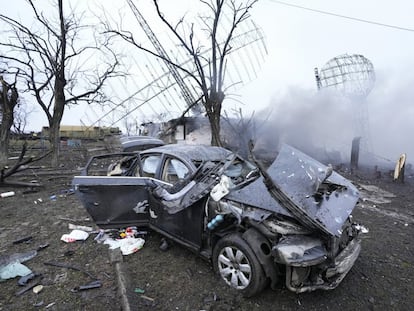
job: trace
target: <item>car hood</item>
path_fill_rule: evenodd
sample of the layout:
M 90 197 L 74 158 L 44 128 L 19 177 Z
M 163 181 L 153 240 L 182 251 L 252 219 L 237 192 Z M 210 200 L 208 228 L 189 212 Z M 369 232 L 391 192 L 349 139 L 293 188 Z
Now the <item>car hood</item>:
M 271 211 L 288 215 L 292 215 L 305 226 L 312 229 L 318 229 L 330 235 L 338 236 L 342 235 L 342 228 L 359 199 L 359 193 L 355 186 L 348 180 L 332 170 L 332 166 L 327 166 L 294 148 L 288 145 L 283 145 L 278 156 L 264 175 L 265 187 L 259 188 L 257 184 L 258 180 L 240 190 L 231 193 L 226 198 L 252 205 Z M 260 197 L 260 201 L 267 202 L 268 204 L 256 204 L 252 200 L 252 193 L 256 193 L 255 197 Z M 269 205 L 269 193 L 275 202 Z M 262 190 L 266 189 L 268 193 Z

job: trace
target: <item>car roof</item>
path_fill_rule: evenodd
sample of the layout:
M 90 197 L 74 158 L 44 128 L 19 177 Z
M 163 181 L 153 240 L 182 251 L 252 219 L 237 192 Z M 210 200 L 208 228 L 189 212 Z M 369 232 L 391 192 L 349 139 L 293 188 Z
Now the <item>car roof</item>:
M 125 148 L 136 146 L 147 145 L 154 145 L 154 147 L 157 146 L 164 145 L 164 143 L 162 140 L 154 138 L 149 138 L 147 139 L 138 139 L 125 141 L 121 143 L 122 147 Z
M 123 136 L 119 138 L 120 142 L 126 142 L 132 140 L 139 140 L 156 139 L 161 141 L 163 141 L 157 138 L 152 136 L 134 135 L 132 136 Z
M 141 154 L 153 153 L 154 152 L 159 152 L 180 157 L 189 161 L 219 161 L 224 159 L 233 152 L 221 147 L 202 145 L 173 144 L 168 144 L 163 146 L 153 148 L 145 150 Z

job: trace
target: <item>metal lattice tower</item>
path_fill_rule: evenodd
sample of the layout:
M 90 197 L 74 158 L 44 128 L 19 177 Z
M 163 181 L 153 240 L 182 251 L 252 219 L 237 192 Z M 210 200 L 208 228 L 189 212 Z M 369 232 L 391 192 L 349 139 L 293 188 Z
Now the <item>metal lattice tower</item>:
M 341 92 L 344 96 L 352 98 L 366 98 L 374 86 L 375 80 L 375 74 L 373 64 L 366 58 L 362 55 L 354 54 L 353 55 L 343 54 L 328 61 L 322 68 L 319 73 L 319 80 L 322 88 L 334 88 Z
M 195 113 L 200 113 L 202 109 L 199 104 L 194 106 L 196 100 L 181 76 L 176 67 L 173 65 L 171 60 L 167 53 L 148 24 L 143 16 L 135 5 L 132 0 L 127 0 L 127 1 L 137 20 L 141 27 L 156 50 L 158 54 L 163 60 L 174 79 L 178 85 L 181 91 L 183 97 L 188 107 L 192 107 L 192 111 Z
M 198 75 L 194 65 L 194 60 L 181 49 L 176 47 L 177 43 L 171 37 L 157 37 L 150 27 L 141 13 L 134 4 L 132 0 L 128 0 L 130 11 L 139 23 L 140 27 L 154 47 L 155 52 L 162 57 L 155 58 L 144 53 L 137 56 L 135 52 L 129 55 L 131 76 L 137 75 L 133 78 L 112 80 L 110 87 L 111 91 L 111 102 L 106 105 L 89 105 L 80 121 L 84 124 L 104 126 L 119 126 L 127 128 L 129 122 L 138 123 L 164 122 L 178 117 L 201 96 L 202 91 L 189 75 L 180 71 L 174 64 L 186 69 L 191 74 Z M 257 77 L 259 70 L 263 65 L 267 52 L 264 35 L 260 28 L 252 21 L 239 25 L 231 40 L 231 50 L 228 54 L 226 76 L 225 88 L 234 90 Z M 221 46 L 226 42 L 228 26 L 232 24 L 232 19 L 223 14 L 220 30 L 217 34 L 217 43 Z M 207 70 L 210 63 L 207 60 L 212 50 L 208 46 L 202 45 L 199 54 L 205 62 L 200 65 Z M 203 105 L 199 103 L 188 112 L 196 115 L 203 111 Z M 193 21 L 197 29 L 203 30 L 204 22 L 200 19 Z M 228 99 L 232 99 L 229 95 Z
M 366 58 L 362 55 L 356 54 L 351 55 L 343 54 L 330 60 L 324 65 L 320 71 L 315 67 L 315 78 L 319 90 L 324 89 L 334 89 L 340 93 L 345 104 L 355 111 L 354 116 L 354 132 L 355 136 L 362 137 L 362 147 L 368 153 L 372 153 L 371 141 L 369 131 L 369 119 L 367 106 L 365 102 L 368 95 L 374 86 L 375 82 L 375 73 L 373 64 Z

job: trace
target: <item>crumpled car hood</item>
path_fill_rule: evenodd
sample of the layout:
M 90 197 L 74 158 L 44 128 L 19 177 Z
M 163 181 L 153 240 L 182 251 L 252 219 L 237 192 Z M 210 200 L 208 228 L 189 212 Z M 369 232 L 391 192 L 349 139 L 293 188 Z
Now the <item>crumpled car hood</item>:
M 269 192 L 265 193 L 266 187 L 257 186 L 258 180 L 242 189 L 231 193 L 226 198 L 286 215 L 293 214 L 298 221 L 308 227 L 311 222 L 313 229 L 319 229 L 330 235 L 338 236 L 342 235 L 342 226 L 352 212 L 359 198 L 358 190 L 351 182 L 332 170 L 332 168 L 319 162 L 289 145 L 283 145 L 278 156 L 267 171 L 274 185 L 292 204 L 286 205 L 274 199 L 274 203 L 269 204 Z M 256 200 L 266 204 L 255 204 Z M 297 210 L 300 211 L 301 217 L 297 216 Z M 294 205 L 295 209 L 291 209 L 288 205 Z

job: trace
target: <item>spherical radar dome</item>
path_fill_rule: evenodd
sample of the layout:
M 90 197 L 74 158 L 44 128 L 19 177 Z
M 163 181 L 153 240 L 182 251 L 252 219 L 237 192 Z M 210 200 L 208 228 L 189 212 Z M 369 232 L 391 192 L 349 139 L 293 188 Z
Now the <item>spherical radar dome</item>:
M 342 92 L 345 96 L 352 97 L 365 97 L 369 94 L 373 87 L 375 82 L 375 74 L 373 64 L 367 58 L 362 55 L 354 54 L 353 55 L 343 54 L 328 61 L 322 68 L 320 72 L 320 83 L 322 88 L 334 88 Z

